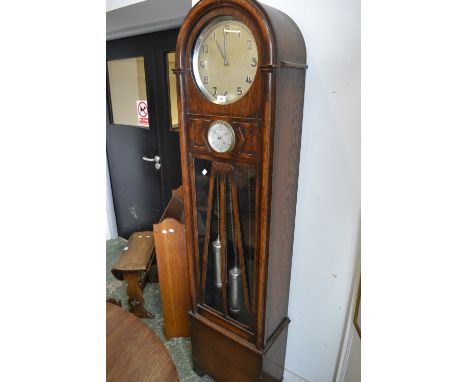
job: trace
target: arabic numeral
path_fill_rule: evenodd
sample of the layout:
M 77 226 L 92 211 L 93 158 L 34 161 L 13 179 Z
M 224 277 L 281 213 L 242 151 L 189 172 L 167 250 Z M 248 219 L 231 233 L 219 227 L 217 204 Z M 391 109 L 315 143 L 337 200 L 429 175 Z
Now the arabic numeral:
M 253 44 L 252 40 L 247 40 L 247 48 L 248 50 L 252 50 L 252 42 Z
M 203 81 L 204 84 L 208 84 L 208 76 L 204 76 Z
M 252 84 L 252 80 L 249 74 L 248 76 L 247 74 L 246 78 L 246 82 L 250 84 L 251 82 Z
M 241 87 L 237 87 L 237 95 L 242 95 L 242 88 Z
M 217 91 L 217 87 L 213 87 L 214 91 L 213 96 L 216 96 Z
M 257 59 L 256 58 L 252 58 L 252 62 L 251 65 L 252 67 L 256 67 L 257 65 Z
M 208 52 L 208 44 L 204 44 L 203 46 L 202 44 L 202 51 L 207 54 Z
M 205 67 L 205 62 L 204 61 L 200 61 L 200 63 L 199 64 L 202 69 L 206 68 Z

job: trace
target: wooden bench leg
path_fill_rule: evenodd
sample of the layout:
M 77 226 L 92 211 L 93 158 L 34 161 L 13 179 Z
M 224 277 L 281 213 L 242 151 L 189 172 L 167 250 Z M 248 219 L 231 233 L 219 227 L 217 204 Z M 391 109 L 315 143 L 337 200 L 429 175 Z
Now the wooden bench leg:
M 128 302 L 130 306 L 130 312 L 141 318 L 154 318 L 154 315 L 147 311 L 144 307 L 144 300 L 142 291 L 139 284 L 142 276 L 140 273 L 135 273 L 131 274 L 125 274 L 124 277 L 128 284 L 127 288 Z

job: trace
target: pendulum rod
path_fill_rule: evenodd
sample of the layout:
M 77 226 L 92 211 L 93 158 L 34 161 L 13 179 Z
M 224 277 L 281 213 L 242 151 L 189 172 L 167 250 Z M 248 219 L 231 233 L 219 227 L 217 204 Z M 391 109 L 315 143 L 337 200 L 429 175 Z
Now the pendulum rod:
M 250 306 L 246 279 L 245 264 L 242 245 L 240 225 L 239 212 L 239 207 L 237 195 L 236 185 L 234 177 L 233 172 L 229 172 L 228 176 L 231 189 L 233 216 L 235 232 L 235 244 L 237 247 L 237 251 L 242 279 L 243 293 L 245 305 L 249 313 L 251 312 Z
M 203 255 L 202 278 L 201 296 L 199 296 L 199 301 L 205 302 L 206 275 L 208 259 L 209 245 L 210 236 L 211 222 L 213 202 L 213 194 L 215 177 L 216 177 L 215 171 L 211 171 L 209 186 L 208 198 L 207 209 L 205 239 L 204 244 Z

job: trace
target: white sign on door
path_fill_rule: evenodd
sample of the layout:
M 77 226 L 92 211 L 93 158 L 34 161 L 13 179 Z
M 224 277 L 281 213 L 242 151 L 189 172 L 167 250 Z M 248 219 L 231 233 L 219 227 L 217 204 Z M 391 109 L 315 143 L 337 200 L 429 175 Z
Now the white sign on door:
M 149 127 L 149 120 L 148 111 L 147 100 L 138 100 L 136 101 L 137 105 L 137 113 L 138 125 L 141 126 Z

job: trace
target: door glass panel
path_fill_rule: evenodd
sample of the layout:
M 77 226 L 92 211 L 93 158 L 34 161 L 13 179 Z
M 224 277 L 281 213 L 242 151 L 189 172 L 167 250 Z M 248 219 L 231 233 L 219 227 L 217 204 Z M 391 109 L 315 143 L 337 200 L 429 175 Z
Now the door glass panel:
M 175 52 L 170 52 L 166 54 L 167 72 L 167 79 L 169 99 L 170 109 L 170 122 L 171 130 L 178 130 L 179 126 L 178 121 L 177 96 L 176 87 L 176 77 L 172 70 L 175 69 Z
M 230 172 L 221 172 L 214 169 L 211 161 L 195 158 L 194 163 L 198 235 L 199 277 L 203 302 L 229 319 L 236 321 L 248 326 L 252 325 L 252 317 L 251 312 L 254 284 L 254 274 L 256 233 L 255 216 L 255 183 L 256 176 L 254 168 L 242 165 L 236 165 Z
M 133 58 L 114 60 L 107 62 L 111 104 L 112 110 L 112 123 L 117 124 L 149 128 L 149 123 L 147 105 L 146 80 L 145 76 L 144 57 L 135 57 Z

